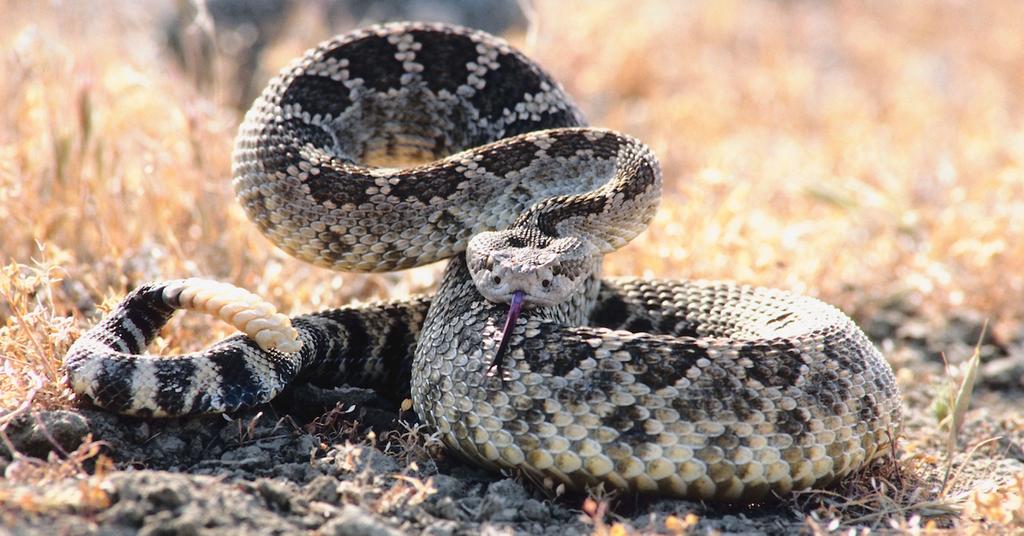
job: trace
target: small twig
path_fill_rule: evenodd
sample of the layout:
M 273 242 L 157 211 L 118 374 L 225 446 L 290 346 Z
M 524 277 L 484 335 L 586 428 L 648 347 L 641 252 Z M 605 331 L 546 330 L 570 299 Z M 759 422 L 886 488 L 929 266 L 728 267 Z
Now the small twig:
M 957 480 L 976 451 L 986 444 L 1001 440 L 1003 436 L 996 436 L 984 440 L 978 443 L 968 450 L 965 458 L 951 478 L 947 480 L 944 480 L 942 491 L 939 497 L 944 497 Z
M 58 451 L 64 459 L 70 459 L 70 455 L 68 453 L 57 441 L 50 433 L 46 425 L 42 421 L 38 412 L 34 412 L 32 415 L 41 433 L 54 448 L 54 449 Z
M 286 435 L 282 435 L 268 436 L 257 438 L 251 438 L 239 443 L 240 446 L 257 445 L 264 442 L 280 439 L 287 439 L 293 437 L 290 433 Z
M 10 453 L 13 460 L 19 460 L 26 458 L 22 453 L 18 452 L 6 433 L 5 427 L 0 427 L 0 440 Z
M 12 421 L 29 410 L 31 403 L 38 392 L 43 388 L 44 384 L 43 379 L 29 370 L 27 374 L 34 385 L 30 387 L 29 391 L 16 409 L 0 417 L 0 431 L 4 430 Z
M 847 526 L 854 525 L 868 520 L 890 515 L 933 508 L 944 514 L 960 513 L 961 508 L 951 503 L 942 501 L 928 501 L 895 508 L 877 511 L 855 518 L 842 522 Z
M 214 466 L 218 465 L 231 466 L 235 466 L 258 463 L 262 463 L 266 460 L 256 457 L 250 457 L 239 460 L 202 460 L 195 464 L 196 467 L 201 466 Z
M 904 481 L 903 476 L 902 469 L 895 455 L 897 448 L 896 438 L 891 427 L 885 431 L 890 442 L 889 455 L 890 462 L 894 469 L 895 477 L 898 482 L 897 488 L 902 490 Z

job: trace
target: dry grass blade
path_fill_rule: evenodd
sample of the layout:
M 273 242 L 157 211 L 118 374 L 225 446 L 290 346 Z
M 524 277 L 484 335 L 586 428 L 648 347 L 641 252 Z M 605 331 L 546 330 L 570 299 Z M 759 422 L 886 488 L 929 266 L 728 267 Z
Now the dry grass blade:
M 955 473 L 950 476 L 949 473 L 951 468 L 951 464 L 947 466 L 947 472 L 943 484 L 941 496 L 945 497 L 954 486 L 962 472 L 977 450 L 988 444 L 996 442 L 1002 439 L 1002 437 L 992 437 L 977 443 L 966 452 L 964 459 Z
M 953 465 L 954 456 L 957 450 L 958 439 L 974 388 L 980 363 L 980 350 L 987 326 L 987 321 L 975 346 L 972 355 L 966 364 L 962 381 L 957 389 L 951 403 L 950 426 L 946 453 L 947 459 L 942 488 L 942 496 L 946 494 L 951 483 L 950 477 Z M 981 445 L 992 440 L 988 440 L 975 446 L 969 453 L 967 459 Z M 965 458 L 964 464 L 968 463 Z

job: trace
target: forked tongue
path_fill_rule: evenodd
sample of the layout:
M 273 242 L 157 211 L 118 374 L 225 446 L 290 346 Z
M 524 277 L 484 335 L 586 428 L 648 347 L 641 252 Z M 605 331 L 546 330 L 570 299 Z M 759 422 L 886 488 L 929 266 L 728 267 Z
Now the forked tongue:
M 503 357 L 511 339 L 511 335 L 521 311 L 524 295 L 524 291 L 514 291 L 509 310 L 503 329 L 499 345 L 492 362 L 488 370 L 496 370 L 500 375 Z

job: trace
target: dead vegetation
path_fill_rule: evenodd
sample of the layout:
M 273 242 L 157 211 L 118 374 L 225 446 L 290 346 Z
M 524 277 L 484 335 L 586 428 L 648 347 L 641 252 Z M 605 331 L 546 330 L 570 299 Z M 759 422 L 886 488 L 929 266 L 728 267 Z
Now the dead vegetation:
M 951 311 L 975 311 L 990 320 L 990 341 L 1017 341 L 1024 318 L 1024 84 L 1024 5 L 1018 2 L 874 4 L 721 0 L 691 3 L 637 2 L 625 17 L 618 2 L 537 2 L 530 32 L 511 38 L 552 71 L 598 125 L 624 130 L 650 143 L 661 160 L 666 178 L 665 201 L 651 229 L 606 263 L 610 274 L 723 278 L 793 289 L 833 302 L 862 321 L 895 307 L 941 330 Z M 207 276 L 243 286 L 293 313 L 363 300 L 429 290 L 439 272 L 433 267 L 386 275 L 336 274 L 305 265 L 276 250 L 246 221 L 231 192 L 229 155 L 238 113 L 195 89 L 172 68 L 152 34 L 153 16 L 130 3 L 99 12 L 85 3 L 62 5 L 7 0 L 0 3 L 5 19 L 0 31 L 0 202 L 0 356 L 0 407 L 10 416 L 67 405 L 58 361 L 69 344 L 132 287 L 149 279 Z M 960 439 L 978 363 L 975 357 L 952 366 L 951 388 L 935 398 L 948 426 L 919 429 L 909 449 L 831 491 L 797 495 L 791 502 L 815 534 L 864 526 L 913 532 L 1021 530 L 1024 474 L 985 487 L 952 494 L 972 456 L 988 455 L 987 438 Z M 45 462 L 20 460 L 8 466 L 8 481 L 0 490 L 1 508 L 44 509 L 47 499 L 19 491 L 19 482 L 74 478 L 83 483 L 78 501 L 98 510 L 104 500 L 80 462 L 96 455 L 94 442 Z M 161 353 L 193 349 L 226 334 L 228 329 L 189 315 L 174 321 L 153 348 Z M 265 60 L 276 68 L 329 31 L 300 16 Z M 436 446 L 415 429 L 381 438 L 421 463 Z M 619 522 L 606 523 L 602 500 L 582 507 L 598 534 L 622 534 L 634 529 Z M 700 518 L 682 512 L 665 520 L 665 530 L 679 534 L 700 529 Z M 353 432 L 326 415 L 319 429 L 335 440 Z M 923 467 L 939 463 L 944 475 L 922 483 Z M 418 498 L 423 484 L 409 481 L 400 491 Z M 911 388 L 917 370 L 899 376 Z

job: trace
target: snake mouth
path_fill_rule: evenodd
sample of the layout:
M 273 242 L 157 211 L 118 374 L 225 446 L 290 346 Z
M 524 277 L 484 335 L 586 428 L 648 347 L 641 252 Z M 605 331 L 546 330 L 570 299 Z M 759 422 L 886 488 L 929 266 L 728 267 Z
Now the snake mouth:
M 498 347 L 488 371 L 494 371 L 500 373 L 501 368 L 504 355 L 508 347 L 514 327 L 521 312 L 525 293 L 521 290 L 517 290 L 513 294 L 508 313 L 502 332 L 500 341 Z

